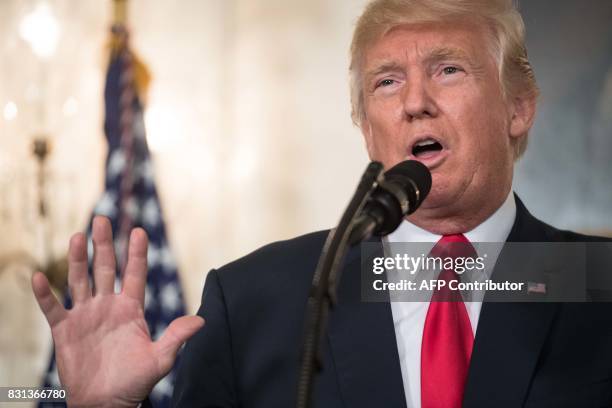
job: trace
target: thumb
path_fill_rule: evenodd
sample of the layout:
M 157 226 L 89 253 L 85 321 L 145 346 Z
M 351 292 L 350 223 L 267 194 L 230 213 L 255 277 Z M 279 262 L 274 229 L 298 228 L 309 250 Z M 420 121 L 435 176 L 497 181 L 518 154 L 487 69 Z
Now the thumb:
M 185 341 L 195 334 L 198 330 L 204 326 L 204 319 L 199 316 L 184 316 L 174 320 L 167 328 L 161 337 L 154 343 L 157 350 L 160 367 L 164 375 L 171 369 L 179 349 Z

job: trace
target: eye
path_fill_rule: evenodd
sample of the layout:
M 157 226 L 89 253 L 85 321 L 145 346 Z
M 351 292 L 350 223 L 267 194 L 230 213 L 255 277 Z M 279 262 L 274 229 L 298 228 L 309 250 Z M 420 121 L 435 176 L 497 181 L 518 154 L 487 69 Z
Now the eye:
M 451 75 L 457 73 L 459 70 L 460 69 L 454 66 L 448 66 L 444 68 L 443 69 L 443 73 L 446 75 Z
M 385 79 L 381 81 L 377 84 L 377 87 L 384 87 L 389 86 L 395 83 L 395 81 L 391 79 Z

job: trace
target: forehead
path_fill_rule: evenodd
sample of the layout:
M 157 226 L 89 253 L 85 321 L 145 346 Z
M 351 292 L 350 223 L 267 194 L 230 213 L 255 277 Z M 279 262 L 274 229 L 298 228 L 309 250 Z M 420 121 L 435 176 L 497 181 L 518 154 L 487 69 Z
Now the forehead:
M 441 58 L 445 57 L 467 59 L 481 64 L 488 60 L 493 60 L 491 35 L 484 25 L 469 21 L 454 21 L 452 22 L 437 22 L 406 24 L 397 26 L 388 31 L 366 48 L 363 65 L 367 68 L 387 62 L 397 62 L 403 60 L 416 62 L 428 58 L 437 57 Z

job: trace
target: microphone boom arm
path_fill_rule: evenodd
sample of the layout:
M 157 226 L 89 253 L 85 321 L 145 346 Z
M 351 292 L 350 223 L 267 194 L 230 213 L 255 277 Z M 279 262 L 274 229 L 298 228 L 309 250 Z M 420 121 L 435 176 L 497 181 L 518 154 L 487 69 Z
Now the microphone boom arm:
M 349 237 L 354 226 L 355 219 L 361 211 L 380 181 L 383 173 L 383 165 L 378 162 L 371 162 L 363 174 L 356 191 L 342 216 L 337 228 L 330 231 L 327 238 L 315 272 L 307 304 L 304 341 L 302 351 L 301 364 L 298 381 L 297 408 L 307 408 L 311 406 L 314 376 L 322 369 L 322 359 L 320 353 L 320 347 L 326 332 L 329 309 L 334 307 L 337 298 L 336 291 L 337 283 L 340 278 L 340 266 L 349 247 Z

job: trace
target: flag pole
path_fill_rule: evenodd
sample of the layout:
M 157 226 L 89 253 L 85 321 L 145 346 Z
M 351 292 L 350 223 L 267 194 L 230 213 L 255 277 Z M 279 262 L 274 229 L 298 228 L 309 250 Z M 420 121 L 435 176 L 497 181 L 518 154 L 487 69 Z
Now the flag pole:
M 125 26 L 127 22 L 127 0 L 113 0 L 113 24 Z

